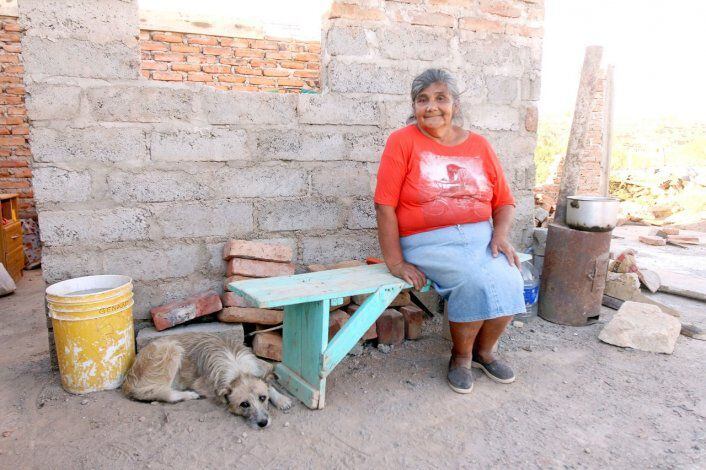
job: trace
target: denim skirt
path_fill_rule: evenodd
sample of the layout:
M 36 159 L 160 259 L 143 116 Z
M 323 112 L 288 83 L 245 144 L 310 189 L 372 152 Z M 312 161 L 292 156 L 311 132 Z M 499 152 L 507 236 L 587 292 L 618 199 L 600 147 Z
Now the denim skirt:
M 510 264 L 503 253 L 494 258 L 491 253 L 490 244 L 493 229 L 490 221 L 445 227 L 400 238 L 404 259 L 419 268 L 433 284 L 438 293 L 447 301 L 449 322 L 468 322 L 484 320 L 526 312 L 523 291 L 524 285 L 522 277 L 518 268 Z

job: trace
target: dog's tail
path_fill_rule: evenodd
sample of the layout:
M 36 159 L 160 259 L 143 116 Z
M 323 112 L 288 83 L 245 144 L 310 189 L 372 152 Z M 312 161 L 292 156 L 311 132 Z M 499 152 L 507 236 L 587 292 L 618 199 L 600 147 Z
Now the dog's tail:
M 133 365 L 129 371 L 122 386 L 122 390 L 125 395 L 136 400 L 147 401 L 162 399 L 162 395 L 171 390 L 171 385 L 179 370 L 185 349 L 177 342 L 166 338 L 162 340 L 156 340 L 150 343 L 140 350 Z

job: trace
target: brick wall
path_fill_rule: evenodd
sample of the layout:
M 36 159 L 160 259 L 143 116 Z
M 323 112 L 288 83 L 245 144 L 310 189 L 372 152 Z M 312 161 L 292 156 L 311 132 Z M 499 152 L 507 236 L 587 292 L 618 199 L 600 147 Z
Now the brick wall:
M 141 68 L 142 76 L 150 79 L 177 82 L 199 82 L 221 90 L 298 92 L 302 89 L 319 90 L 320 42 L 273 38 L 255 39 L 212 36 L 174 32 L 142 30 L 140 34 Z
M 25 105 L 25 87 L 23 81 L 24 68 L 22 64 L 20 39 L 22 30 L 16 18 L 0 15 L 0 86 L 0 193 L 20 193 L 20 218 L 36 218 L 36 211 L 33 198 L 30 167 L 31 153 L 27 138 L 29 130 Z
M 379 159 L 389 133 L 403 125 L 411 109 L 409 87 L 414 76 L 429 67 L 446 67 L 456 76 L 464 92 L 462 103 L 466 127 L 488 138 L 498 155 L 518 203 L 511 240 L 522 249 L 532 232 L 535 131 L 533 125 L 540 82 L 542 2 L 511 0 L 468 2 L 432 0 L 409 3 L 378 0 L 334 2 L 323 24 L 320 94 L 268 93 L 223 91 L 197 83 L 148 80 L 141 76 L 137 1 L 118 0 L 73 0 L 71 9 L 59 8 L 60 1 L 24 0 L 19 4 L 21 24 L 27 26 L 23 43 L 33 159 L 34 185 L 44 248 L 42 267 L 46 282 L 98 273 L 129 274 L 135 281 L 136 318 L 146 318 L 149 307 L 207 288 L 221 288 L 223 275 L 222 247 L 229 238 L 267 240 L 291 246 L 300 265 L 379 255 L 372 195 Z

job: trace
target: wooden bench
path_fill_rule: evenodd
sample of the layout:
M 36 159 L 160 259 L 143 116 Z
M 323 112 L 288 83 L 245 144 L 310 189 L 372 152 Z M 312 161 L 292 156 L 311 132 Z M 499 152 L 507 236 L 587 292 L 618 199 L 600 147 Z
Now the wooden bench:
M 264 308 L 284 307 L 283 342 L 283 361 L 274 368 L 278 380 L 287 390 L 311 409 L 323 409 L 325 401 L 326 377 L 355 345 L 401 291 L 412 286 L 392 275 L 384 264 L 375 264 L 296 275 L 233 282 L 228 285 L 228 289 L 244 297 L 255 307 Z M 343 304 L 343 297 L 371 294 L 349 319 L 335 336 L 328 343 L 329 307 Z M 429 284 L 423 290 L 428 290 Z

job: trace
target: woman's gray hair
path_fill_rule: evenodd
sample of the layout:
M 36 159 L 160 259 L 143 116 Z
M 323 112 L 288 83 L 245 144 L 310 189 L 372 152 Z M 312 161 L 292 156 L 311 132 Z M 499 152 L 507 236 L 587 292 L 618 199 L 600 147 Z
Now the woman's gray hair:
M 453 119 L 458 123 L 463 124 L 463 118 L 461 112 L 460 92 L 455 78 L 447 71 L 443 69 L 427 69 L 413 79 L 411 87 L 411 97 L 413 106 L 419 94 L 426 88 L 435 83 L 441 83 L 446 85 L 451 95 L 454 102 L 454 110 Z M 413 113 L 407 120 L 407 125 L 417 121 Z

